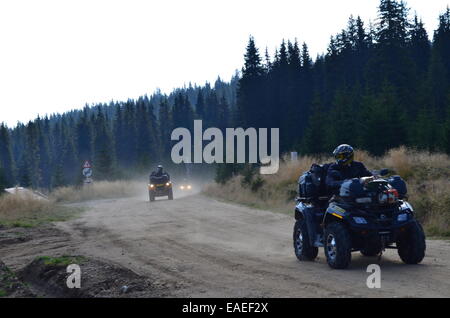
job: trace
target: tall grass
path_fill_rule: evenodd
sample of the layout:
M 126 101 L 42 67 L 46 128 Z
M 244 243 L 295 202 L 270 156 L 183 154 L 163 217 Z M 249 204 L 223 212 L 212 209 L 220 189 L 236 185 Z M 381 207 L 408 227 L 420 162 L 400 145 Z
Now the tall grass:
M 81 187 L 59 187 L 49 194 L 49 200 L 41 199 L 30 193 L 24 192 L 19 195 L 7 194 L 0 195 L 0 225 L 18 227 L 31 227 L 45 223 L 56 221 L 63 221 L 77 214 L 81 209 L 62 204 L 98 199 L 103 199 L 125 197 L 133 196 L 145 189 L 145 184 L 133 181 L 99 181 L 87 186 Z
M 384 157 L 374 157 L 363 151 L 356 151 L 354 159 L 364 162 L 369 169 L 389 168 L 402 177 L 407 181 L 410 201 L 414 207 L 418 217 L 423 223 L 428 234 L 438 236 L 450 236 L 450 157 L 444 154 L 419 151 L 401 147 L 390 150 Z M 300 175 L 311 167 L 312 163 L 319 163 L 332 162 L 333 158 L 314 158 L 305 156 L 294 162 L 284 159 L 277 174 L 257 176 L 262 179 L 262 184 L 255 192 L 242 181 L 242 176 L 235 176 L 229 181 L 223 185 L 217 184 L 209 184 L 204 191 L 208 195 L 254 207 L 268 209 L 280 212 L 292 213 L 297 189 L 297 181 Z
M 98 181 L 91 184 L 80 187 L 68 186 L 70 187 L 61 187 L 56 189 L 50 194 L 50 198 L 57 202 L 64 202 L 68 203 L 73 202 L 78 202 L 97 199 L 105 199 L 123 197 L 130 197 L 135 195 L 145 189 L 145 185 L 141 182 L 131 181 Z
M 45 223 L 56 221 L 62 221 L 69 218 L 79 211 L 78 209 L 71 208 L 60 206 L 49 200 L 39 199 L 29 194 L 17 195 L 4 194 L 0 196 L 0 225 L 11 227 L 31 227 Z

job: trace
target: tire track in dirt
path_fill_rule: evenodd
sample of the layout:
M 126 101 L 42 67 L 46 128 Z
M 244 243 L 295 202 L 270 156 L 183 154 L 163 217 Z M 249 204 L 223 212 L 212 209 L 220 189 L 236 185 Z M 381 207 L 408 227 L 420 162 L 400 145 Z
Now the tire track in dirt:
M 365 258 L 354 252 L 351 268 L 341 271 L 329 269 L 322 250 L 315 262 L 298 262 L 293 252 L 292 239 L 293 217 L 218 201 L 202 195 L 193 195 L 169 201 L 160 200 L 150 203 L 144 197 L 92 201 L 82 204 L 87 210 L 80 218 L 57 224 L 58 228 L 71 240 L 66 245 L 75 251 L 71 254 L 91 256 L 97 259 L 124 267 L 140 275 L 157 278 L 170 283 L 173 288 L 170 294 L 174 296 L 203 297 L 420 297 L 450 297 L 450 241 L 427 241 L 427 253 L 422 265 L 412 266 L 403 264 L 394 250 L 387 251 L 379 263 L 382 270 L 382 288 L 375 290 L 366 288 L 366 280 L 369 274 L 365 270 L 370 263 L 378 263 L 377 258 Z M 59 244 L 50 240 L 39 248 L 44 249 L 46 244 L 62 248 L 67 241 Z M 14 263 L 14 255 L 8 261 Z

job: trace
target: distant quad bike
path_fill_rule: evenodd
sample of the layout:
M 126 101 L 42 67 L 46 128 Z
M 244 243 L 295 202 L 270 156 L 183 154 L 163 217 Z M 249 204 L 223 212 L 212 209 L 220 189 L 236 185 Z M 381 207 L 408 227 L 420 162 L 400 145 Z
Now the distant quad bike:
M 173 190 L 172 183 L 167 175 L 162 175 L 161 177 L 153 176 L 150 177 L 150 182 L 148 185 L 149 194 L 149 198 L 150 202 L 154 202 L 156 197 L 164 196 L 168 196 L 168 200 L 173 200 Z
M 193 188 L 192 184 L 190 182 L 189 183 L 187 179 L 183 179 L 182 183 L 179 185 L 179 189 L 184 192 L 191 192 Z
M 373 172 L 376 177 L 373 181 L 367 182 L 366 178 L 346 180 L 341 186 L 339 195 L 328 196 L 324 184 L 327 166 L 313 165 L 310 171 L 301 176 L 299 180 L 299 196 L 295 210 L 295 216 L 296 222 L 294 228 L 293 239 L 295 254 L 300 261 L 313 260 L 318 256 L 318 247 L 323 246 L 327 262 L 332 269 L 345 269 L 350 265 L 352 252 L 359 251 L 365 256 L 372 256 L 381 255 L 385 249 L 397 249 L 401 260 L 407 264 L 418 264 L 424 259 L 426 246 L 425 235 L 422 227 L 415 218 L 413 207 L 406 201 L 407 190 L 405 182 L 397 175 L 390 178 L 381 178 L 390 172 L 386 169 Z M 308 233 L 307 221 L 315 227 L 319 240 Z M 307 218 L 305 213 L 307 209 L 312 209 L 313 220 Z

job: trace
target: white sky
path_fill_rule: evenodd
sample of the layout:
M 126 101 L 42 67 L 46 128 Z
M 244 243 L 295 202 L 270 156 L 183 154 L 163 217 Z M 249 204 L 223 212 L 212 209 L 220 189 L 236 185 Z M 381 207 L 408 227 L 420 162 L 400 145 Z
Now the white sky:
M 24 122 L 41 115 L 83 107 L 85 103 L 106 102 L 112 100 L 124 100 L 153 92 L 157 87 L 166 93 L 189 82 L 203 84 L 207 81 L 214 82 L 218 75 L 228 81 L 234 72 L 242 67 L 244 54 L 249 35 L 253 35 L 262 54 L 267 45 L 271 56 L 283 38 L 307 42 L 313 57 L 326 50 L 330 37 L 345 27 L 350 14 L 361 16 L 365 22 L 375 19 L 379 0 L 279 0 L 275 1 L 257 0 L 166 0 L 150 1 L 128 0 L 119 1 L 111 0 L 54 0 L 0 0 L 0 122 L 5 122 L 11 127 L 19 121 Z M 422 17 L 430 36 L 438 23 L 437 17 L 449 5 L 450 0 L 408 0 L 408 5 Z

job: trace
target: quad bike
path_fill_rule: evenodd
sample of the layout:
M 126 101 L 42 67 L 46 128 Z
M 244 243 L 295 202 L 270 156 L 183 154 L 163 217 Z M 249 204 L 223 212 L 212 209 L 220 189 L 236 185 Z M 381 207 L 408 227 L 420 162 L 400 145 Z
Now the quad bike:
M 374 172 L 375 178 L 370 179 L 364 178 L 347 180 L 341 185 L 339 195 L 312 198 L 298 197 L 295 212 L 295 222 L 293 237 L 295 254 L 300 261 L 313 260 L 317 257 L 319 247 L 323 246 L 327 262 L 331 268 L 344 269 L 350 265 L 352 252 L 359 251 L 365 256 L 380 256 L 385 249 L 397 249 L 401 260 L 407 264 L 418 264 L 424 259 L 426 246 L 425 235 L 422 227 L 415 217 L 413 208 L 406 200 L 406 185 L 400 177 L 382 178 L 381 175 L 387 175 L 387 168 L 378 172 Z M 311 225 L 316 232 L 316 237 L 307 233 Z
M 179 189 L 184 192 L 191 192 L 193 189 L 193 187 L 191 183 L 185 178 L 179 186 Z
M 168 200 L 173 200 L 173 190 L 172 183 L 169 179 L 167 175 L 162 175 L 161 177 L 151 176 L 150 179 L 150 183 L 148 184 L 149 198 L 150 202 L 154 202 L 156 197 L 164 196 L 168 196 Z

